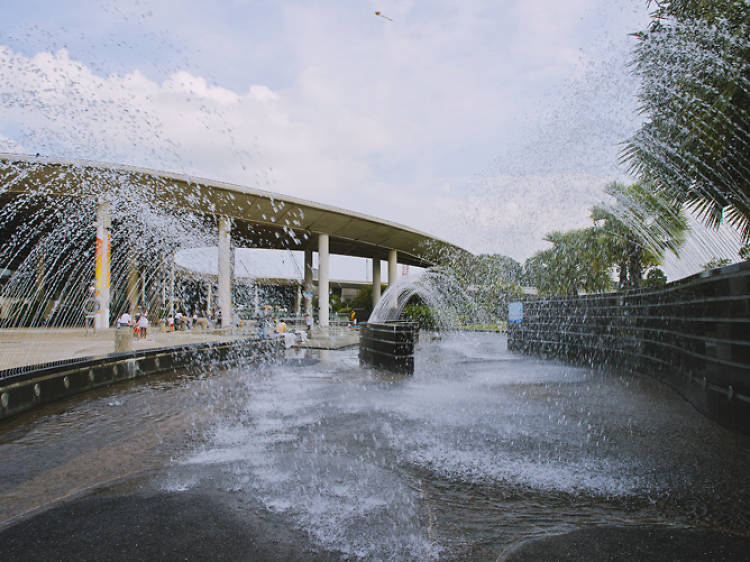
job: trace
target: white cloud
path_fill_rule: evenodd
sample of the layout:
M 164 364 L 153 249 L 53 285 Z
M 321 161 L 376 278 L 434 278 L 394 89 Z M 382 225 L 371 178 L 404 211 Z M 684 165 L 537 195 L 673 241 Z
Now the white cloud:
M 0 153 L 22 153 L 26 152 L 23 146 L 19 144 L 15 141 L 1 134 L 0 135 Z
M 109 46 L 121 42 L 134 48 L 128 55 L 151 51 L 156 59 L 117 65 L 127 72 L 106 74 L 66 49 L 30 54 L 0 46 L 0 133 L 10 150 L 124 163 L 194 174 L 280 192 L 359 211 L 412 226 L 479 251 L 500 251 L 521 258 L 540 246 L 543 233 L 575 226 L 587 215 L 593 193 L 617 171 L 615 146 L 632 127 L 632 84 L 625 81 L 621 46 L 629 41 L 624 33 L 614 38 L 618 58 L 602 74 L 590 71 L 597 65 L 599 38 L 592 43 L 584 18 L 610 9 L 591 0 L 494 3 L 476 0 L 424 3 L 387 0 L 369 6 L 335 2 L 281 4 L 268 19 L 278 25 L 257 39 L 206 9 L 199 23 L 180 16 L 160 21 L 161 7 L 141 18 L 138 9 L 124 15 L 114 8 L 102 16 Z M 117 18 L 136 20 L 148 30 L 142 36 L 118 37 Z M 152 36 L 162 37 L 168 31 L 186 65 L 170 67 L 176 56 L 162 40 L 147 48 Z M 257 5 L 233 7 L 234 20 L 263 18 Z M 200 42 L 205 52 L 191 51 L 197 33 L 212 39 Z M 393 16 L 394 23 L 373 16 L 375 8 Z M 100 50 L 92 44 L 90 59 Z
M 502 253 L 522 261 L 537 251 L 549 245 L 542 240 L 545 235 L 554 230 L 565 230 L 590 225 L 589 213 L 592 206 L 603 200 L 603 188 L 611 179 L 583 174 L 557 174 L 552 175 L 508 175 L 477 178 L 472 186 L 470 195 L 460 200 L 443 199 L 444 212 L 453 215 L 453 239 L 459 240 L 468 248 L 477 253 Z

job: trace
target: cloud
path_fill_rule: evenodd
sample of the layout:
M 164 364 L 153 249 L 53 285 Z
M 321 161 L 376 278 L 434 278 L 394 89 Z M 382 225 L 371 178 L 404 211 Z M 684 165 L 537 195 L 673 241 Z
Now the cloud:
M 632 84 L 623 79 L 625 33 L 617 37 L 603 73 L 596 66 L 604 57 L 586 19 L 611 10 L 592 0 L 562 4 L 546 1 L 497 3 L 474 0 L 425 3 L 384 0 L 374 5 L 335 2 L 250 4 L 200 11 L 200 22 L 158 7 L 143 14 L 136 7 L 123 12 L 113 3 L 105 13 L 88 16 L 107 32 L 105 49 L 115 60 L 109 65 L 101 59 L 99 43 L 81 47 L 74 23 L 70 32 L 57 31 L 54 44 L 71 43 L 76 50 L 23 50 L 0 46 L 0 132 L 9 148 L 48 155 L 123 163 L 197 175 L 285 193 L 362 212 L 411 226 L 480 251 L 500 251 L 521 257 L 539 246 L 544 232 L 574 226 L 586 217 L 593 191 L 617 174 L 616 145 L 632 128 Z M 375 8 L 393 16 L 393 23 L 373 16 Z M 196 47 L 197 33 L 208 39 Z M 252 34 L 236 22 L 252 25 Z
M 604 186 L 611 178 L 582 174 L 556 174 L 552 175 L 504 175 L 476 178 L 472 184 L 469 195 L 460 199 L 442 198 L 443 212 L 453 216 L 453 230 L 451 238 L 460 241 L 466 247 L 477 253 L 501 253 L 522 261 L 537 251 L 549 246 L 542 238 L 551 231 L 578 228 L 590 225 L 589 213 L 592 206 L 602 201 Z
M 24 153 L 25 151 L 24 147 L 16 142 L 16 141 L 1 134 L 0 135 L 0 152 L 7 153 Z

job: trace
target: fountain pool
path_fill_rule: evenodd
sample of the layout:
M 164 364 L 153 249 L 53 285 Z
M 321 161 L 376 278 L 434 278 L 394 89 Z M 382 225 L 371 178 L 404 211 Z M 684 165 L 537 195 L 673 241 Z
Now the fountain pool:
M 746 535 L 750 516 L 750 438 L 725 430 L 697 413 L 686 401 L 654 380 L 609 374 L 508 353 L 502 334 L 455 334 L 417 346 L 415 376 L 401 378 L 358 367 L 357 350 L 293 353 L 285 361 L 214 372 L 181 373 L 102 391 L 10 419 L 0 439 L 2 544 L 10 559 L 99 552 L 113 558 L 349 559 L 457 559 L 494 560 L 524 540 L 603 525 L 688 527 Z

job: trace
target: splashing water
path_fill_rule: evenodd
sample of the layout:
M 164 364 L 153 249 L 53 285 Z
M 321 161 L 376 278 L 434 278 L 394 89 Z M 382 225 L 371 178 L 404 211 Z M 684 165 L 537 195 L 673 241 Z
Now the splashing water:
M 437 323 L 438 328 L 442 330 L 450 330 L 458 328 L 460 319 L 466 320 L 470 318 L 479 321 L 484 321 L 484 315 L 475 304 L 470 295 L 451 270 L 437 267 L 428 269 L 415 281 L 400 279 L 385 291 L 382 297 L 372 312 L 369 321 L 375 323 L 389 322 L 401 320 L 406 305 L 415 303 L 427 306 Z
M 231 209 L 235 203 L 231 192 L 212 193 L 190 178 L 173 178 L 166 174 L 112 165 L 81 162 L 69 162 L 5 155 L 0 160 L 0 328 L 33 328 L 35 335 L 90 325 L 95 304 L 97 249 L 97 209 L 106 205 L 111 269 L 106 280 L 110 291 L 108 328 L 125 311 L 135 314 L 147 312 L 153 327 L 176 311 L 203 316 L 216 309 L 210 290 L 215 282 L 210 275 L 176 275 L 176 255 L 184 250 L 217 246 L 216 217 L 222 207 Z M 299 247 L 302 210 L 285 208 L 285 203 L 269 200 L 266 216 L 275 227 L 271 231 L 257 232 L 252 226 L 232 231 L 232 241 L 240 247 L 270 246 L 278 248 Z M 30 342 L 14 352 L 12 366 L 37 363 L 38 345 Z M 252 303 L 254 282 L 246 281 L 235 293 L 235 299 Z M 92 354 L 81 347 L 79 354 Z M 12 337 L 28 333 L 18 330 Z

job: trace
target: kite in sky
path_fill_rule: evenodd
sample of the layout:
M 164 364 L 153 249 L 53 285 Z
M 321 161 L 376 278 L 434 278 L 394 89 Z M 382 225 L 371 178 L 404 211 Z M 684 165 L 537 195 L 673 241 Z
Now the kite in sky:
M 375 15 L 383 18 L 388 20 L 392 22 L 393 20 L 393 19 L 383 14 L 379 11 L 374 11 Z

